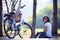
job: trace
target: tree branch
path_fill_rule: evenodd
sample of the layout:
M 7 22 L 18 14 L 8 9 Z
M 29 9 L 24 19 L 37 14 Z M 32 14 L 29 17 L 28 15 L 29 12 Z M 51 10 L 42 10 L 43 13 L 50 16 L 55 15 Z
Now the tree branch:
M 18 0 L 17 1 L 15 0 L 14 6 L 15 5 L 16 7 L 16 5 L 18 1 Z
M 23 8 L 27 5 L 23 5 L 23 6 L 20 7 Z
M 18 11 L 21 7 L 21 0 L 19 0 L 19 5 L 17 9 Z
M 8 8 L 7 0 L 5 0 L 6 5 L 7 9 L 7 13 L 9 13 L 9 6 Z
M 12 11 L 16 10 L 15 9 L 14 1 L 15 2 L 14 0 L 12 1 L 11 10 Z
M 11 0 L 9 5 L 10 7 L 11 4 Z

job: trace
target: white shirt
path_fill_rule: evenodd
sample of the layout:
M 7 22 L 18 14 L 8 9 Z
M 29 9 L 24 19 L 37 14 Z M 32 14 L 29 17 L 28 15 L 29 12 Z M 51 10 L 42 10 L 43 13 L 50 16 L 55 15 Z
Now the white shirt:
M 52 37 L 52 26 L 50 22 L 48 22 L 44 25 L 47 26 L 46 36 L 51 37 Z

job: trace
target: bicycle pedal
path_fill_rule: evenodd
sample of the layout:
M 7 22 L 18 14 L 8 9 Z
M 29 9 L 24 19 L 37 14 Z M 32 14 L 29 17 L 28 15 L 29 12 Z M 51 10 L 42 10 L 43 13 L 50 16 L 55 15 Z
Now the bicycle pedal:
M 28 31 L 26 30 L 24 30 L 24 33 Z

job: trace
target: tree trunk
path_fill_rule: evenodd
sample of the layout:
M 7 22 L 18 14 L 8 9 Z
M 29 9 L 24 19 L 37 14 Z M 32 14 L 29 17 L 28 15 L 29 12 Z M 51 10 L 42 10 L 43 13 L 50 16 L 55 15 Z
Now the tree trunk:
M 53 0 L 53 24 L 52 33 L 55 37 L 57 34 L 57 0 Z
M 37 0 L 33 0 L 33 20 L 32 24 L 33 32 L 33 38 L 35 35 L 35 31 L 36 19 L 36 8 Z
M 0 0 L 0 37 L 2 37 L 2 0 Z

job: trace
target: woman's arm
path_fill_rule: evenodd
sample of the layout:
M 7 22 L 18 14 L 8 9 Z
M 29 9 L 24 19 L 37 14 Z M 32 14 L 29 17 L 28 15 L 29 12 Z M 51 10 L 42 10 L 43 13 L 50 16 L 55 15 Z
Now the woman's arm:
M 43 32 L 46 32 L 47 30 L 47 26 L 44 26 L 44 28 Z

